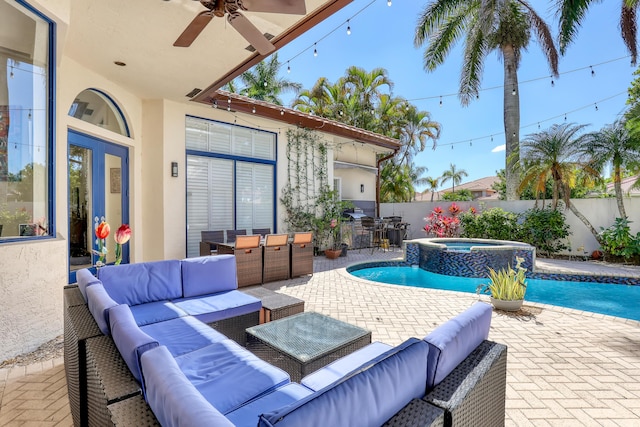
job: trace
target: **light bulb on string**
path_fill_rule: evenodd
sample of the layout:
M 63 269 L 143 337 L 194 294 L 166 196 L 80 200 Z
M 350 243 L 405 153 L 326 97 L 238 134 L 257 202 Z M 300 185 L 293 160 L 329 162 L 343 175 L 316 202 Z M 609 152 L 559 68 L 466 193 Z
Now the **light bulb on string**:
M 516 137 L 516 133 L 514 132 L 513 131 L 512 137 L 516 138 L 514 137 Z
M 491 135 L 491 142 L 495 141 L 494 140 L 493 135 Z
M 10 74 L 10 78 L 14 79 L 12 78 L 14 78 L 13 65 L 9 68 L 11 68 Z
M 351 35 L 351 31 L 350 22 L 351 21 L 347 20 L 347 31 L 346 29 L 347 35 Z
M 564 118 L 565 122 L 567 120 L 567 116 L 565 112 Z
M 540 129 L 540 124 L 538 121 L 538 129 Z
M 552 76 L 550 76 L 551 80 L 551 86 L 554 87 L 555 85 L 555 83 Z
M 287 73 L 290 73 L 291 72 L 291 68 L 288 60 L 287 65 Z
M 598 111 L 598 108 L 597 103 L 594 103 L 595 109 L 595 111 Z
M 469 145 L 472 146 L 472 140 L 470 140 Z
M 218 108 L 218 104 L 217 99 L 213 101 L 212 107 L 216 109 Z
M 591 70 L 591 76 L 593 77 L 595 76 L 595 72 L 592 67 L 593 66 L 589 66 Z
M 28 120 L 31 121 L 32 117 L 32 110 L 29 110 L 28 116 Z M 596 108 L 597 110 L 597 105 Z
M 392 2 L 393 1 L 389 0 L 387 2 L 387 4 L 389 7 L 392 6 Z
M 514 86 L 511 93 L 514 97 L 515 96 L 517 92 L 516 91 L 516 87 Z
M 280 113 L 283 117 L 284 113 L 284 110 L 282 109 L 281 108 Z
M 256 109 L 254 105 L 252 108 L 252 113 L 256 114 L 254 113 L 256 113 Z
M 314 53 L 313 51 L 314 57 L 317 57 L 318 55 L 317 49 L 317 45 L 318 44 L 314 43 Z
M 443 101 L 442 96 L 440 96 L 440 100 L 439 102 L 440 108 L 443 104 Z
M 265 86 L 263 87 L 267 87 L 267 81 L 264 81 L 263 85 Z
M 453 143 L 451 146 L 452 151 L 454 148 Z

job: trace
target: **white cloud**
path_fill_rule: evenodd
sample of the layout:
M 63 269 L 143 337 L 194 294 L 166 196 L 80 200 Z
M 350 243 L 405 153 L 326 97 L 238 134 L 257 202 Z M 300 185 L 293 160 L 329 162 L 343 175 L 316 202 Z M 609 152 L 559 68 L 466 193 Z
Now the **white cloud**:
M 492 149 L 491 152 L 494 153 L 505 151 L 506 147 L 506 145 L 504 144 L 500 145 L 499 145 Z

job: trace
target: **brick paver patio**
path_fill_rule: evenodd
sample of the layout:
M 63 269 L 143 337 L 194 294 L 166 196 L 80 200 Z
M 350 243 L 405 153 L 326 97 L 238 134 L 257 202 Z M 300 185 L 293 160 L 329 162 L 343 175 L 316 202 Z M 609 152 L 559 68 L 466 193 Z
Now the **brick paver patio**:
M 494 312 L 490 339 L 508 345 L 508 363 L 506 424 L 510 426 L 640 426 L 640 322 L 631 321 L 551 306 L 525 303 L 526 315 L 516 316 Z M 373 283 L 352 277 L 343 269 L 348 264 L 375 259 L 400 258 L 401 252 L 349 251 L 349 257 L 335 260 L 316 257 L 313 276 L 268 284 L 267 287 L 306 300 L 305 310 L 320 312 L 372 330 L 373 340 L 395 345 L 412 336 L 422 337 L 435 327 L 468 307 L 479 299 L 476 295 Z M 71 426 L 62 361 L 56 360 L 33 366 L 0 370 L 0 426 Z M 545 270 L 554 268 L 553 263 L 545 263 Z M 562 269 L 571 268 L 572 264 L 562 263 Z

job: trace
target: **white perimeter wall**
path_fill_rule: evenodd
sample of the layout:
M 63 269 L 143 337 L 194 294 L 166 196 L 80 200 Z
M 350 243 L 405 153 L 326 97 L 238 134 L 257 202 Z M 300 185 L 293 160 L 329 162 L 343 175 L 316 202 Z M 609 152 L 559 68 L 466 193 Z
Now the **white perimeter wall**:
M 424 219 L 437 205 L 446 210 L 453 202 L 441 201 L 433 202 L 392 203 L 383 203 L 380 210 L 381 216 L 401 215 L 403 220 L 411 224 L 408 237 L 412 239 L 426 237 L 425 233 L 422 229 L 426 223 Z M 615 219 L 619 215 L 615 198 L 608 198 L 604 199 L 577 199 L 570 202 L 589 220 L 596 230 L 600 231 L 600 227 L 607 227 L 613 224 Z M 563 254 L 581 255 L 588 254 L 599 248 L 599 245 L 589 230 L 568 208 L 564 213 L 571 232 L 567 242 L 571 249 Z M 465 212 L 472 206 L 479 210 L 499 207 L 509 212 L 520 213 L 534 207 L 534 201 L 489 201 L 479 202 L 456 202 Z M 626 197 L 624 201 L 626 211 L 631 224 L 631 231 L 634 235 L 640 231 L 640 197 L 630 198 Z

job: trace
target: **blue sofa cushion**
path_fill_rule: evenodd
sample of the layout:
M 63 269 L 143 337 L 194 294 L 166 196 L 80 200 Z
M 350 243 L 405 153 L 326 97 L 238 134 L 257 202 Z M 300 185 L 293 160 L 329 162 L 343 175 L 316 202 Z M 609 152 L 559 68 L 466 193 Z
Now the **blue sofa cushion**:
M 131 306 L 129 306 L 138 326 L 142 326 L 163 321 L 170 320 L 175 318 L 187 316 L 188 314 L 174 304 L 168 301 L 157 301 L 159 302 L 154 302 Z
M 209 256 L 190 258 L 182 260 L 182 282 L 183 294 L 184 298 L 210 294 L 237 289 L 236 262 L 234 255 L 220 255 L 216 256 Z
M 425 396 L 426 370 L 426 361 L 430 347 L 422 340 L 411 338 L 399 346 L 379 356 L 341 380 L 295 403 L 261 415 L 259 425 L 263 427 L 284 426 L 346 426 L 378 427 L 388 420 L 414 398 L 419 398 Z
M 232 290 L 206 296 L 180 299 L 173 301 L 176 305 L 190 315 L 194 316 L 199 320 L 205 323 L 209 323 L 258 311 L 261 309 L 262 305 L 259 299 L 236 290 Z
M 88 308 L 97 324 L 100 330 L 105 335 L 110 335 L 109 322 L 109 314 L 108 310 L 112 307 L 119 305 L 108 294 L 101 283 L 96 283 L 86 288 Z
M 86 287 L 97 283 L 101 283 L 100 280 L 95 277 L 87 268 L 76 271 L 76 280 L 80 291 L 86 302 L 87 300 L 86 291 Z
M 199 427 L 205 425 L 221 427 L 234 427 L 234 425 L 208 402 L 204 398 L 200 392 L 189 382 L 180 369 L 166 347 L 161 346 L 143 353 L 141 361 L 146 393 L 146 399 L 160 424 L 165 427 Z
M 187 378 L 215 408 L 224 414 L 238 408 L 243 404 L 282 385 L 289 383 L 290 379 L 288 374 L 280 369 L 269 364 L 256 356 L 229 338 L 219 342 L 189 353 L 176 357 L 176 361 Z
M 341 379 L 346 375 L 361 366 L 393 348 L 392 346 L 379 342 L 374 342 L 348 355 L 341 358 L 303 378 L 301 384 L 313 391 L 319 390 Z
M 266 412 L 292 404 L 312 394 L 311 390 L 297 383 L 290 383 L 280 387 L 275 390 L 252 401 L 231 412 L 226 414 L 227 419 L 237 426 L 257 426 L 260 415 Z
M 227 337 L 191 316 L 188 316 L 142 326 L 141 330 L 158 341 L 162 345 L 166 346 L 170 352 L 175 357 L 190 352 L 227 339 Z
M 111 297 L 120 304 L 135 305 L 158 301 L 174 299 L 182 297 L 181 264 L 179 260 L 162 261 L 117 265 L 110 265 L 103 267 L 99 270 L 98 277 Z
M 423 339 L 429 344 L 430 348 L 428 363 L 428 369 L 427 390 L 438 384 L 458 365 L 483 341 L 487 339 L 491 323 L 492 309 L 491 305 L 477 301 L 470 308 L 436 328 Z
M 140 365 L 140 358 L 144 352 L 158 346 L 158 342 L 154 339 L 145 333 L 137 326 L 130 310 L 127 305 L 123 304 L 113 307 L 109 311 L 109 318 L 113 340 L 121 355 L 133 375 L 138 381 L 142 382 L 142 377 Z

